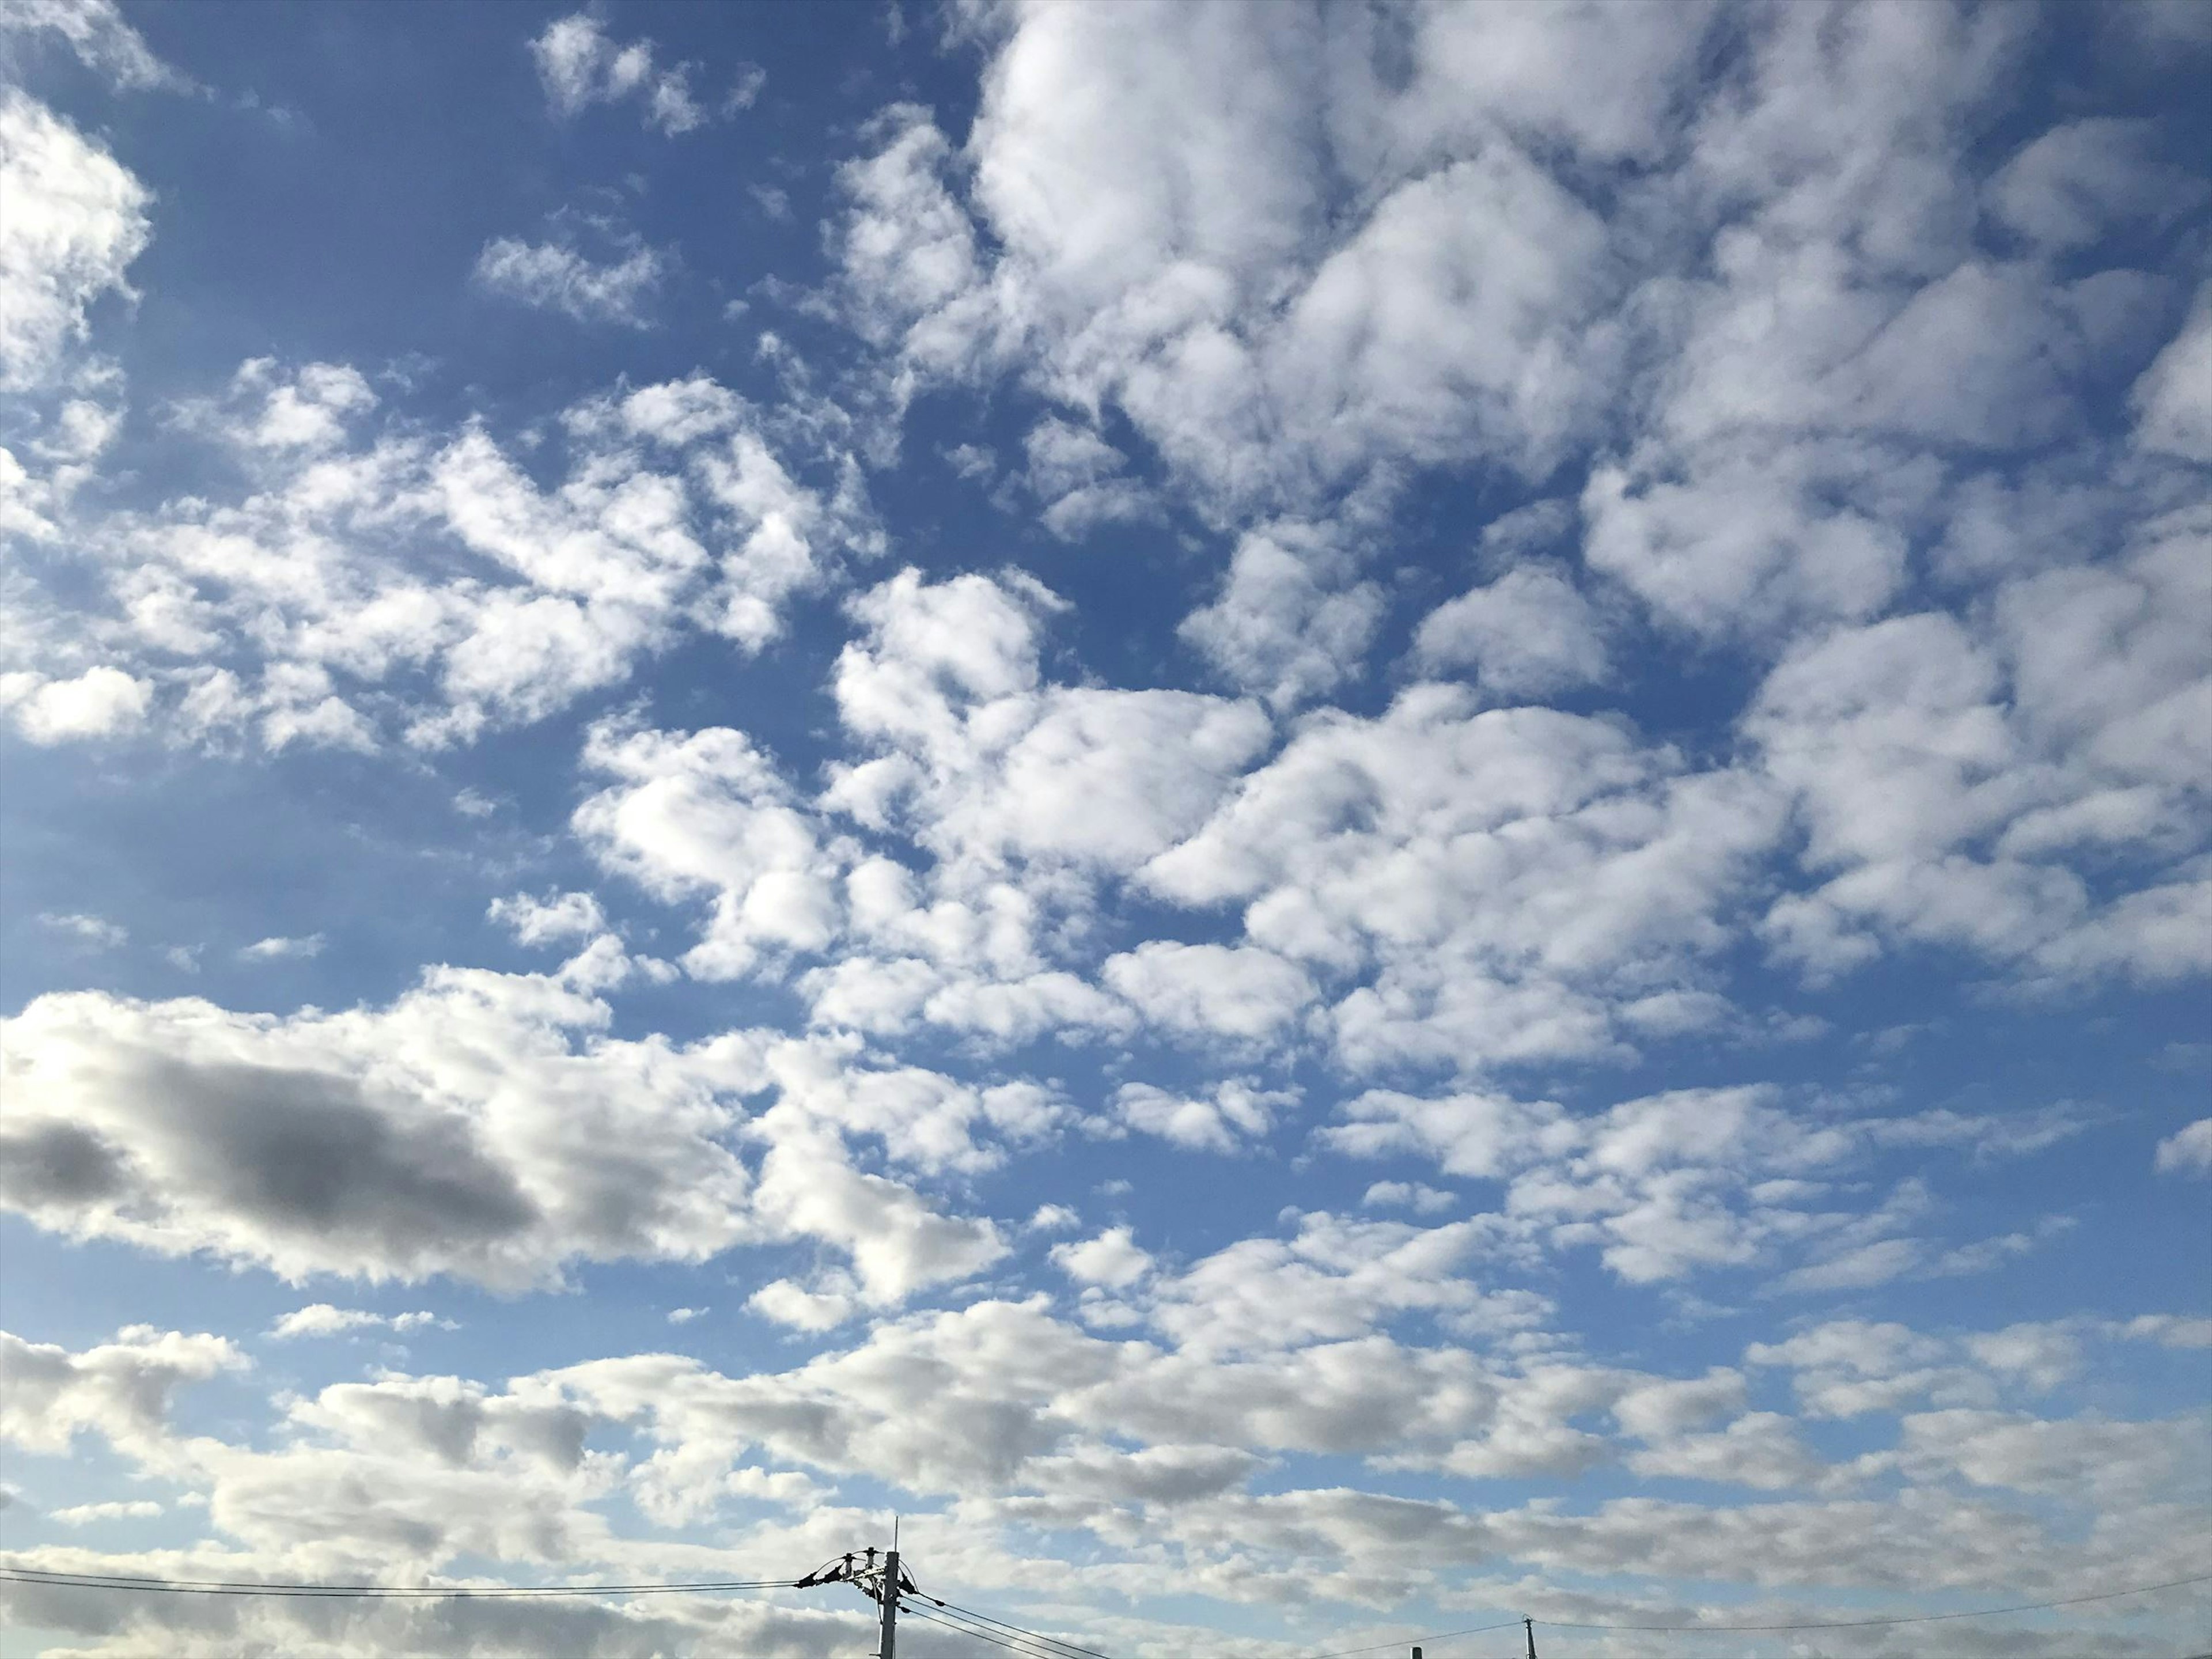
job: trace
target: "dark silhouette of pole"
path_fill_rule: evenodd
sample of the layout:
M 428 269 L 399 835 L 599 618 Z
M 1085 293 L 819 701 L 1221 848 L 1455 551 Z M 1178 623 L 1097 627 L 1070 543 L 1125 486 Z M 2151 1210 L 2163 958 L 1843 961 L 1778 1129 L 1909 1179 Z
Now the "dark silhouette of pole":
M 900 1581 L 899 1551 L 894 1548 L 885 1553 L 882 1581 L 880 1641 L 878 1659 L 895 1659 L 896 1620 Z

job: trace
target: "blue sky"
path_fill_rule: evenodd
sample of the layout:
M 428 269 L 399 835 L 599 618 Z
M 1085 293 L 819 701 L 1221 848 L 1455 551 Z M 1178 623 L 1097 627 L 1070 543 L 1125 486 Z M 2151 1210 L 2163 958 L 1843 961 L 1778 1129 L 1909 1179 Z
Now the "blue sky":
M 166 6 L 0 0 L 0 1012 L 7 1017 L 0 1136 L 0 1553 L 12 1567 L 201 1578 L 509 1582 L 792 1576 L 902 1526 L 923 1587 L 1117 1655 L 1273 1659 L 1533 1615 L 1551 1656 L 2178 1655 L 2212 1630 L 2203 1586 L 1982 1622 L 1696 1638 L 1570 1626 L 1786 1624 L 2085 1597 L 2189 1576 L 2212 1545 L 2212 252 L 2203 8 L 1607 6 Z M 821 1594 L 548 1606 L 195 1602 L 9 1584 L 9 1652 L 824 1656 L 867 1650 L 862 1604 Z

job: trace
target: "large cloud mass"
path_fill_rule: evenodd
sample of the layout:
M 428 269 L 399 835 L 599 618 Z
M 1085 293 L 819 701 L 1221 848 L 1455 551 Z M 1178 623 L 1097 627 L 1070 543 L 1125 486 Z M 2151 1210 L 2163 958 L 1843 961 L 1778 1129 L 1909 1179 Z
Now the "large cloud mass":
M 900 1514 L 926 1583 L 1127 1659 L 1360 1651 L 1526 1613 L 1628 1659 L 1747 1624 L 1742 1651 L 1914 1659 L 1925 1630 L 1850 1624 L 1875 1612 L 2064 1601 L 2191 1575 L 2207 1552 L 2197 1203 L 2212 1152 L 2198 1006 L 2212 957 L 2212 354 L 2200 9 L 1807 3 L 973 3 L 817 32 L 764 75 L 713 10 L 453 31 L 444 13 L 397 17 L 392 40 L 454 70 L 405 112 L 469 163 L 362 204 L 344 281 L 314 285 L 302 245 L 212 231 L 234 197 L 386 129 L 283 14 L 252 90 L 171 70 L 105 0 L 0 0 L 0 732 L 28 787 L 9 792 L 12 1001 L 0 1035 L 0 1209 L 37 1282 L 0 1349 L 11 1565 L 185 1577 L 747 1579 L 800 1573 Z M 829 1659 L 872 1638 L 853 1597 L 428 1605 L 198 1601 L 7 1583 L 0 1611 L 91 1654 L 684 1652 Z M 1961 1653 L 2170 1659 L 2205 1622 L 2201 1586 L 1944 1627 Z M 218 126 L 247 158 L 230 194 L 171 187 Z M 204 48 L 189 8 L 155 33 Z

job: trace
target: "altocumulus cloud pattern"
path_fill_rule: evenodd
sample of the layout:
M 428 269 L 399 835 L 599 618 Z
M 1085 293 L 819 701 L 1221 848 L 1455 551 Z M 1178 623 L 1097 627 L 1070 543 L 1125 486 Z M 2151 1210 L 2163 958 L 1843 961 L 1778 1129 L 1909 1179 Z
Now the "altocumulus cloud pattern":
M 848 1657 L 875 1650 L 865 1602 L 750 1589 L 890 1536 L 941 1609 L 902 1632 L 902 1659 L 948 1659 L 1034 1630 L 1115 1659 L 1288 1659 L 1456 1630 L 1439 1659 L 1499 1659 L 1536 1618 L 1547 1657 L 2170 1659 L 2210 1645 L 2212 1455 L 2212 9 L 2198 4 L 1038 3 L 171 6 L 0 0 L 0 739 L 7 770 L 0 1152 L 0 1607 L 9 1654 Z M 742 1586 L 742 1595 L 360 1599 L 143 1594 L 114 1581 Z M 1863 1621 L 2054 1603 L 1988 1620 Z

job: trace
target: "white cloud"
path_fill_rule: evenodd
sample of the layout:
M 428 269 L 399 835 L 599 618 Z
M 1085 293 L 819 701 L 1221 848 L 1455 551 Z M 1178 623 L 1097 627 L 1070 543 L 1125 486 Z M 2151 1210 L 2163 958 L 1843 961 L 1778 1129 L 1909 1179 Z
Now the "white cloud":
M 592 938 L 608 932 L 608 922 L 595 896 L 583 891 L 553 892 L 543 899 L 522 893 L 494 899 L 487 908 L 487 918 L 509 928 L 520 942 L 526 945 L 540 945 Z
M 1362 1207 L 1407 1206 L 1421 1214 L 1435 1214 L 1457 1206 L 1460 1200 L 1454 1194 L 1416 1182 L 1380 1182 L 1370 1183 L 1361 1198 Z
M 2155 856 L 2191 848 L 2189 799 L 2203 765 L 2189 713 L 2212 685 L 2198 643 L 2212 623 L 2212 592 L 2199 577 L 2204 527 L 2192 511 L 2146 525 L 2125 557 L 2105 567 L 2031 572 L 2003 586 L 1996 596 L 1994 639 L 1984 640 L 1952 616 L 1929 611 L 1838 631 L 1798 646 L 1775 668 L 1743 723 L 1772 775 L 1795 793 L 1809 833 L 1806 864 L 1832 876 L 1816 890 L 1784 896 L 1766 922 L 1777 953 L 1824 977 L 1869 960 L 1892 936 L 1965 948 L 2058 981 L 2121 972 L 2155 981 L 2199 970 L 2207 959 L 2193 917 L 2208 902 L 2202 869 Z M 2065 855 L 2091 848 L 2138 860 L 2100 905 Z
M 1547 1300 L 1526 1291 L 1488 1291 L 1467 1271 L 1490 1236 L 1486 1224 L 1468 1220 L 1426 1229 L 1399 1221 L 1361 1220 L 1312 1212 L 1292 1217 L 1297 1231 L 1288 1239 L 1248 1237 L 1153 1284 L 1145 1310 L 1151 1322 L 1187 1352 L 1210 1355 L 1268 1350 L 1354 1339 L 1413 1311 L 1429 1314 L 1462 1333 L 1495 1334 L 1538 1324 L 1550 1312 Z
M 88 308 L 104 294 L 131 295 L 125 272 L 149 243 L 150 192 L 107 151 L 20 90 L 0 92 L 0 195 L 9 205 L 0 219 L 0 390 L 22 392 L 46 383 L 58 373 L 67 349 L 86 333 Z
M 688 1307 L 678 1307 L 669 1310 L 666 1316 L 668 1322 L 673 1325 L 682 1325 L 694 1321 L 710 1310 L 705 1308 Z
M 745 1235 L 748 1174 L 718 1138 L 729 1126 L 703 1057 L 687 1060 L 657 1043 L 599 1039 L 605 1006 L 550 979 L 439 969 L 391 1007 L 270 1018 L 234 1014 L 204 1002 L 137 1003 L 89 992 L 37 998 L 7 1025 L 11 1110 L 6 1129 L 6 1205 L 43 1227 L 77 1237 L 118 1237 L 166 1255 L 197 1252 L 264 1265 L 291 1279 L 322 1271 L 378 1279 L 445 1272 L 510 1288 L 557 1281 L 562 1262 L 579 1257 L 700 1260 Z
M 628 875 L 665 902 L 710 896 L 714 908 L 699 942 L 683 959 L 694 975 L 726 980 L 750 973 L 767 954 L 821 951 L 836 936 L 841 924 L 837 878 L 841 860 L 769 761 L 739 732 L 717 727 L 685 735 L 601 726 L 594 728 L 585 753 L 587 768 L 618 780 L 576 809 L 575 829 L 607 868 Z
M 1415 636 L 1415 659 L 1425 669 L 1471 669 L 1486 691 L 1500 701 L 1539 699 L 1608 679 L 1612 672 L 1597 612 L 1563 572 L 1538 564 L 1524 564 L 1442 606 L 1424 619 Z
M 11 0 L 0 9 L 0 40 L 48 33 L 58 35 L 86 65 L 103 76 L 117 88 L 127 91 L 152 89 L 198 90 L 189 79 L 161 60 L 120 13 L 113 0 Z
M 2163 1315 L 2144 1315 L 2128 1321 L 2117 1328 L 2117 1334 L 2130 1339 L 2150 1340 L 2177 1349 L 2212 1348 L 2212 1319 Z
M 318 933 L 297 938 L 276 936 L 266 938 L 243 947 L 238 952 L 240 957 L 255 962 L 289 959 L 311 959 L 321 954 L 326 944 L 324 935 Z
M 1329 1016 L 1338 1056 L 1354 1070 L 1408 1062 L 1453 1064 L 1619 1051 L 1605 989 L 1625 978 L 1649 992 L 1696 985 L 1698 956 L 1725 936 L 1715 919 L 1778 826 L 1766 788 L 1741 773 L 1683 774 L 1674 755 L 1644 746 L 1617 724 L 1534 708 L 1482 711 L 1465 689 L 1421 684 L 1372 720 L 1328 710 L 1311 717 L 1273 761 L 1250 774 L 1201 830 L 1146 865 L 1141 878 L 1151 891 L 1188 907 L 1243 903 L 1245 941 L 1317 971 L 1372 980 L 1340 994 Z
M 1018 362 L 1032 386 L 1074 407 L 1114 399 L 1208 503 L 1295 503 L 1389 463 L 1437 459 L 1475 443 L 1537 471 L 1576 420 L 1585 373 L 1576 355 L 1599 224 L 1486 122 L 1468 118 L 1461 81 L 1497 50 L 1522 64 L 1575 52 L 1579 22 L 1557 31 L 1509 24 L 1510 46 L 1485 40 L 1487 24 L 1432 13 L 1407 23 L 1411 86 L 1387 88 L 1364 47 L 1330 52 L 1320 27 L 1270 33 L 1231 13 L 1171 19 L 1133 36 L 1080 15 L 1030 7 L 1009 15 L 969 147 L 974 186 L 964 204 L 947 185 L 949 148 L 920 110 L 887 112 L 877 154 L 843 175 L 853 208 L 840 236 L 855 320 L 877 340 L 898 342 L 906 374 L 954 377 Z M 1544 142 L 1589 130 L 1561 86 L 1521 100 Z M 1674 23 L 1637 32 L 1661 76 L 1684 57 L 1695 29 Z M 1371 181 L 1333 234 L 1320 181 L 1340 172 Z M 1235 76 L 1237 97 L 1209 94 Z M 981 254 L 979 225 L 1000 251 Z
M 2137 416 L 2136 441 L 2145 448 L 2212 465 L 2212 395 L 2204 389 L 2212 380 L 2212 284 L 2200 289 L 2185 326 L 2160 352 L 2134 386 L 2130 399 Z
M 654 43 L 643 39 L 620 45 L 610 38 L 598 18 L 582 12 L 554 20 L 531 42 L 529 47 L 552 112 L 559 118 L 572 118 L 594 104 L 616 104 L 635 97 L 642 100 L 644 124 L 672 137 L 695 130 L 711 118 L 692 94 L 690 63 L 656 69 Z M 748 66 L 722 112 L 751 104 L 764 77 L 756 66 Z
M 95 591 L 10 637 L 15 659 L 40 665 L 0 675 L 0 697 L 14 722 L 45 742 L 148 725 L 170 744 L 228 750 L 249 742 L 375 750 L 387 723 L 415 747 L 442 748 L 501 726 L 539 719 L 628 676 L 644 656 L 693 627 L 757 650 L 778 634 L 784 605 L 847 550 L 867 553 L 877 534 L 841 426 L 803 404 L 763 412 L 702 376 L 586 398 L 564 412 L 566 466 L 544 489 L 478 423 L 429 434 L 394 410 L 368 432 L 366 377 L 340 364 L 287 368 L 255 360 L 222 398 L 179 403 L 176 425 L 229 447 L 222 479 L 145 510 L 79 517 L 41 497 L 81 549 Z M 76 575 L 42 567 L 10 601 L 53 604 L 42 583 Z
M 103 949 L 118 948 L 128 941 L 128 930 L 120 925 L 100 917 L 80 913 L 60 914 L 43 913 L 38 918 L 40 924 L 50 930 L 69 935 L 91 947 Z
M 153 1518 L 165 1513 L 162 1504 L 154 1500 L 121 1500 L 78 1505 L 51 1511 L 49 1518 L 64 1525 L 78 1527 L 108 1520 Z
M 245 452 L 291 452 L 311 456 L 329 453 L 347 441 L 349 419 L 375 408 L 379 400 L 365 377 L 352 366 L 315 362 L 289 369 L 271 357 L 249 359 L 239 367 L 222 399 L 186 400 L 176 407 L 176 423 L 209 434 Z
M 1183 620 L 1181 635 L 1237 685 L 1261 696 L 1279 711 L 1333 690 L 1354 674 L 1382 617 L 1382 596 L 1374 583 L 1356 580 L 1356 562 L 1322 533 L 1286 522 L 1240 538 L 1218 598 Z
M 1204 1091 L 1176 1091 L 1147 1084 L 1127 1083 L 1115 1091 L 1111 1106 L 1116 1121 L 1130 1128 L 1187 1148 L 1231 1154 L 1268 1136 L 1279 1111 L 1295 1105 L 1301 1097 L 1296 1089 L 1266 1090 L 1244 1079 L 1228 1079 Z
M 2027 1233 L 1941 1252 L 1923 1235 L 1931 1200 L 1917 1179 L 1902 1182 L 1869 1207 L 1848 1206 L 1842 1179 L 1887 1148 L 1960 1147 L 1981 1158 L 2031 1153 L 2083 1127 L 2077 1116 L 2059 1113 L 2027 1133 L 2008 1118 L 1942 1113 L 1856 1117 L 1794 1103 L 1769 1085 L 1668 1091 L 1577 1116 L 1555 1103 L 1474 1092 L 1424 1097 L 1374 1089 L 1345 1103 L 1342 1121 L 1317 1132 L 1320 1145 L 1362 1158 L 1413 1152 L 1433 1158 L 1447 1175 L 1505 1183 L 1498 1242 L 1540 1237 L 1553 1250 L 1596 1245 L 1607 1267 L 1628 1283 L 1662 1283 L 1698 1271 L 1772 1265 L 1790 1252 L 1812 1259 L 1774 1280 L 1775 1289 L 1795 1292 L 1864 1287 L 1899 1278 L 1981 1271 L 2034 1243 Z
M 1052 1261 L 1077 1282 L 1117 1291 L 1128 1289 L 1151 1273 L 1155 1263 L 1151 1255 L 1134 1244 L 1130 1227 L 1113 1228 L 1085 1241 L 1054 1245 L 1050 1253 Z
M 811 1290 L 785 1279 L 765 1285 L 746 1301 L 748 1309 L 775 1322 L 804 1332 L 824 1332 L 847 1322 L 860 1310 L 857 1299 L 851 1294 L 849 1284 Z
M 2010 228 L 2049 247 L 2070 250 L 2090 245 L 2132 222 L 2169 220 L 2203 200 L 2204 183 L 2156 162 L 2148 152 L 2155 136 L 2154 124 L 2146 121 L 2087 117 L 2054 128 L 2027 144 L 1990 180 L 1986 193 L 1996 213 Z
M 2212 1117 L 2195 1121 L 2160 1141 L 2154 1162 L 2160 1172 L 2185 1172 L 2212 1173 Z
M 475 280 L 489 292 L 538 308 L 557 311 L 579 322 L 621 324 L 641 329 L 651 325 L 643 307 L 657 291 L 665 271 L 664 257 L 652 247 L 636 246 L 618 260 L 599 264 L 574 248 L 559 243 L 528 243 L 510 236 L 487 241 L 474 268 Z
M 281 1341 L 306 1337 L 335 1336 L 362 1329 L 384 1329 L 399 1334 L 422 1328 L 459 1328 L 455 1322 L 424 1310 L 386 1316 L 363 1310 L 342 1308 L 318 1302 L 283 1315 L 270 1326 L 268 1335 Z
M 1182 1035 L 1249 1041 L 1267 1038 L 1313 1000 L 1316 991 L 1310 976 L 1294 963 L 1265 949 L 1152 941 L 1107 960 L 1101 969 L 1103 981 L 1157 1026 Z
M 151 682 L 112 666 L 91 667 L 71 679 L 47 679 L 28 670 L 0 674 L 0 710 L 7 713 L 25 738 L 41 746 L 122 736 L 143 726 L 155 691 Z
M 1044 507 L 1040 520 L 1050 532 L 1064 539 L 1079 540 L 1101 524 L 1149 517 L 1154 510 L 1149 491 L 1136 480 L 1118 476 L 1126 469 L 1126 458 L 1094 431 L 1049 416 L 1031 429 L 1025 441 L 1029 488 Z
M 0 1331 L 0 1437 L 27 1450 L 66 1455 L 77 1433 L 88 1429 L 120 1445 L 143 1448 L 157 1441 L 164 1431 L 171 1398 L 182 1385 L 246 1368 L 247 1361 L 231 1343 L 219 1337 L 167 1332 L 141 1325 L 124 1328 L 112 1341 L 75 1354 L 53 1345 L 31 1343 Z

